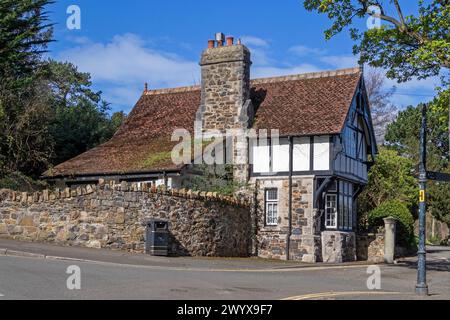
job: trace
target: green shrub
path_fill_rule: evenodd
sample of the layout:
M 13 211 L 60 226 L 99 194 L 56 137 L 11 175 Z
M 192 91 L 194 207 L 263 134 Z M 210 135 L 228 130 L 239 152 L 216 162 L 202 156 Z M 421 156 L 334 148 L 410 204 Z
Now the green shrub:
M 27 176 L 20 172 L 13 172 L 2 176 L 0 176 L 0 189 L 4 188 L 13 190 L 18 191 L 24 191 L 29 192 L 38 191 L 47 188 L 48 186 L 46 182 L 38 180 L 34 180 L 32 177 Z
M 368 222 L 371 229 L 384 225 L 383 217 L 384 218 L 391 216 L 397 220 L 396 227 L 396 241 L 398 245 L 410 248 L 414 245 L 414 221 L 413 217 L 411 213 L 405 204 L 398 200 L 388 200 L 379 205 L 379 206 L 368 213 Z

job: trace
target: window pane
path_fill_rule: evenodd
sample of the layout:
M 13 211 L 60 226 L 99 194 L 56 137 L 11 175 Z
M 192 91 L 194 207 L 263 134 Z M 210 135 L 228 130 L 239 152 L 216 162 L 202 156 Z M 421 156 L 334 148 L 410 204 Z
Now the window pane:
M 336 226 L 336 195 L 327 195 L 326 197 L 325 218 L 325 223 L 326 227 L 335 228 Z
M 270 189 L 268 190 L 267 191 L 267 200 L 277 200 L 277 189 Z

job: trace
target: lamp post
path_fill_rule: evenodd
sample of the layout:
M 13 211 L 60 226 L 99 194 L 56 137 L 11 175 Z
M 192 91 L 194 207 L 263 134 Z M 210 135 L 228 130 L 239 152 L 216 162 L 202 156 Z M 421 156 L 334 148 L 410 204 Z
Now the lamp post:
M 421 295 L 428 295 L 428 286 L 426 282 L 426 256 L 425 237 L 426 215 L 426 183 L 427 179 L 426 166 L 426 131 L 427 121 L 426 116 L 427 108 L 426 104 L 422 104 L 422 117 L 420 133 L 420 144 L 419 183 L 419 234 L 418 257 L 418 262 L 417 269 L 418 273 L 417 278 L 417 283 L 415 289 L 416 294 Z

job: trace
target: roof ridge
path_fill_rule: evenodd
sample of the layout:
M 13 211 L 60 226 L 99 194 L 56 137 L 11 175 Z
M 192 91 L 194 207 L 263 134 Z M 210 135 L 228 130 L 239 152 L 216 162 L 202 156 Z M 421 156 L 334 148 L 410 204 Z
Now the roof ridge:
M 202 87 L 199 85 L 193 85 L 191 86 L 186 86 L 169 88 L 165 88 L 149 90 L 143 92 L 143 95 L 152 95 L 168 93 L 178 93 L 183 92 L 196 91 L 200 89 Z
M 306 79 L 321 78 L 339 76 L 360 73 L 361 71 L 359 67 L 352 68 L 347 68 L 343 69 L 331 70 L 317 72 L 313 72 L 290 75 L 263 78 L 259 78 L 251 80 L 252 85 L 258 84 L 287 81 L 292 80 L 299 80 Z

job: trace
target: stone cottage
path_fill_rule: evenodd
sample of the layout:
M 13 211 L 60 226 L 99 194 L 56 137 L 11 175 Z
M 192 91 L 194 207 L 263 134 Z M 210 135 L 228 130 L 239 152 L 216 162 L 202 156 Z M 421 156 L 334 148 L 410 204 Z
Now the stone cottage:
M 251 80 L 251 53 L 246 46 L 218 33 L 215 40 L 210 40 L 200 59 L 201 73 L 201 85 L 197 86 L 152 90 L 146 88 L 125 122 L 111 140 L 55 167 L 44 174 L 44 178 L 57 184 L 74 185 L 94 183 L 100 179 L 164 184 L 170 188 L 179 188 L 186 177 L 192 173 L 192 164 L 175 164 L 170 153 L 178 142 L 171 139 L 175 129 L 183 128 L 197 138 L 223 133 L 231 128 L 245 133 L 252 129 L 255 133 L 277 131 L 277 138 L 269 137 L 269 143 L 259 143 L 261 139 L 232 137 L 231 152 L 234 179 L 246 183 L 248 187 L 242 193 L 253 200 L 252 213 L 252 229 L 253 253 L 261 257 L 298 260 L 307 262 L 326 261 L 346 261 L 355 259 L 357 218 L 356 213 L 357 198 L 367 181 L 367 172 L 377 152 L 366 89 L 360 68 L 337 70 Z

